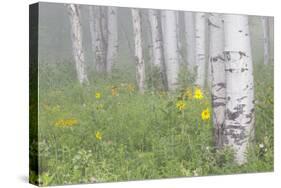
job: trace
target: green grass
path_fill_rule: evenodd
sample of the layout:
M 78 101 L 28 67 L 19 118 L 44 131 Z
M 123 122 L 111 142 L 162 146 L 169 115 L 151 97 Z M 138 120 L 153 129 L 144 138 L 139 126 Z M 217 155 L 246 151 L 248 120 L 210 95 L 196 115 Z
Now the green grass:
M 254 145 L 248 152 L 248 163 L 241 166 L 234 165 L 232 150 L 228 148 L 221 151 L 216 151 L 213 146 L 212 124 L 211 120 L 205 121 L 201 120 L 201 112 L 207 108 L 211 111 L 210 97 L 208 92 L 204 90 L 204 98 L 200 100 L 185 98 L 186 107 L 184 111 L 177 110 L 176 103 L 183 92 L 167 93 L 148 91 L 143 95 L 128 89 L 128 84 L 134 85 L 134 76 L 123 74 L 121 70 L 116 70 L 112 79 L 105 79 L 100 75 L 91 74 L 89 86 L 81 86 L 77 83 L 72 65 L 66 62 L 55 65 L 45 65 L 40 67 L 39 114 L 39 185 L 48 185 L 132 180 L 187 176 L 198 176 L 269 171 L 273 171 L 273 66 L 255 65 L 255 94 L 257 103 L 256 108 L 256 141 Z M 73 125 L 59 126 L 58 124 L 71 118 Z M 117 87 L 117 96 L 112 96 L 111 86 Z M 36 173 L 31 171 L 31 181 L 35 181 L 37 177 Z M 96 132 L 101 132 L 102 139 L 96 139 Z M 101 98 L 96 100 L 96 92 L 101 93 Z

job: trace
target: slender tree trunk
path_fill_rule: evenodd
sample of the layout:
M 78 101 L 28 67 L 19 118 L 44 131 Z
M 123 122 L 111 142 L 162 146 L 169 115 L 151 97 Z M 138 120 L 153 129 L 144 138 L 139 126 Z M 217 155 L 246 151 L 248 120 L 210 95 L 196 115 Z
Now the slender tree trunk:
M 261 17 L 263 30 L 263 39 L 264 55 L 264 64 L 268 64 L 269 62 L 269 53 L 270 49 L 269 40 L 269 28 L 268 17 Z
M 185 24 L 185 33 L 186 45 L 187 63 L 189 70 L 193 70 L 196 64 L 195 44 L 195 28 L 194 17 L 194 13 L 192 12 L 184 12 Z
M 223 134 L 223 130 L 225 118 L 225 107 L 226 103 L 225 99 L 225 91 L 226 87 L 225 80 L 225 64 L 223 52 L 224 50 L 224 32 L 222 19 L 220 14 L 210 14 L 208 21 L 209 29 L 210 32 L 209 35 L 210 44 L 209 42 L 209 55 L 210 53 L 209 61 L 211 73 L 211 91 L 212 97 L 213 117 L 214 133 L 215 145 L 218 149 L 222 148 L 223 144 L 223 140 L 222 138 Z
M 206 62 L 205 45 L 206 41 L 205 30 L 206 24 L 205 13 L 196 13 L 195 16 L 195 26 L 196 42 L 195 40 L 196 46 L 195 48 L 196 52 L 196 59 L 197 75 L 195 83 L 202 88 L 203 88 L 205 84 L 206 68 Z
M 135 54 L 136 72 L 136 79 L 140 93 L 144 93 L 145 89 L 145 67 L 143 55 L 142 42 L 142 36 L 141 19 L 141 15 L 140 10 L 136 9 L 132 9 L 132 14 L 133 28 L 135 47 Z
M 106 7 L 102 6 L 98 8 L 100 8 L 101 29 L 102 39 L 105 47 L 105 51 L 106 52 L 104 53 L 107 53 L 108 40 L 108 7 Z M 107 54 L 105 54 L 105 59 L 106 57 L 106 55 Z
M 164 53 L 165 65 L 167 68 L 167 58 L 166 47 L 167 43 L 166 45 L 167 42 L 166 35 L 165 27 L 166 29 L 166 19 L 165 10 L 161 10 L 160 12 L 161 16 L 161 25 L 162 31 L 163 45 Z M 166 76 L 167 78 L 167 75 Z
M 115 7 L 108 7 L 108 37 L 107 56 L 107 66 L 106 66 L 108 75 L 109 74 L 110 76 L 112 72 L 112 66 L 115 64 L 117 56 L 118 48 L 118 36 L 117 17 L 117 8 Z
M 73 54 L 75 61 L 77 75 L 78 79 L 81 84 L 86 83 L 88 83 L 88 77 L 87 79 L 86 69 L 85 60 L 82 42 L 82 31 L 80 19 L 80 13 L 78 5 L 69 4 L 68 6 L 67 4 L 67 8 L 69 16 L 71 28 L 71 34 L 72 46 Z
M 180 65 L 183 61 L 182 48 L 181 33 L 182 31 L 180 25 L 181 23 L 180 22 L 181 12 L 177 11 L 176 12 L 176 24 L 177 40 L 177 47 L 179 63 Z
M 225 35 L 225 45 L 224 54 L 226 63 L 226 67 L 225 71 L 226 75 L 226 112 L 224 132 L 224 144 L 230 146 L 234 149 L 236 162 L 239 164 L 247 163 L 246 152 L 250 142 L 254 134 L 254 121 L 255 117 L 254 112 L 254 94 L 253 71 L 250 37 L 248 19 L 248 17 L 244 15 L 223 15 L 224 23 Z
M 92 27 L 93 25 L 93 27 L 91 32 L 95 34 L 92 37 L 92 42 L 94 46 L 94 54 L 96 69 L 97 72 L 105 72 L 106 70 L 106 50 L 107 50 L 105 38 L 102 23 L 102 14 L 101 7 L 95 6 L 90 6 L 89 8 L 90 14 L 93 19 Z
M 149 13 L 150 9 L 149 9 L 144 13 L 148 13 L 146 14 L 142 13 L 142 17 L 144 17 L 144 21 L 147 23 L 146 34 L 147 41 L 147 45 L 146 45 L 148 49 L 148 63 L 149 61 L 150 65 L 153 65 L 154 58 L 153 55 L 153 46 L 152 31 L 152 27 L 150 19 L 150 17 Z
M 95 22 L 94 17 L 95 17 L 93 9 L 93 7 L 91 6 L 88 7 L 89 15 L 89 26 L 91 39 L 91 43 L 92 51 L 94 55 L 96 54 L 95 50 L 96 46 L 95 44 L 96 40 L 95 38 L 96 34 L 97 31 L 95 31 L 96 27 L 95 26 Z M 93 63 L 96 64 L 95 59 L 97 58 L 93 58 Z
M 162 84 L 161 88 L 165 90 L 167 90 L 168 89 L 167 82 L 165 64 L 164 52 L 163 45 L 163 39 L 162 34 L 161 17 L 159 10 L 155 10 L 152 9 L 148 10 L 148 11 L 151 28 L 152 41 L 153 53 L 153 63 L 154 67 L 156 67 L 159 72 L 159 74 Z
M 176 13 L 175 11 L 171 11 L 165 10 L 163 13 L 165 14 L 165 18 L 164 31 L 165 31 L 164 35 L 165 35 L 164 39 L 166 40 L 164 43 L 164 52 L 166 53 L 165 58 L 166 68 L 166 72 L 169 90 L 174 90 L 177 88 L 178 84 L 179 64 L 179 57 L 177 45 L 177 37 L 176 18 Z

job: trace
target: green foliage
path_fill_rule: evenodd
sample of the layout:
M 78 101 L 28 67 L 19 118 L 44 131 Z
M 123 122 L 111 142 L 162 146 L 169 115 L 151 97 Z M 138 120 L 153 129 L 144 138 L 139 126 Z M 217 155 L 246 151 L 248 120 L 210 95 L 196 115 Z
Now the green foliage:
M 188 69 L 187 65 L 186 64 L 182 64 L 180 69 L 179 76 L 179 84 L 184 88 L 192 87 L 194 84 L 196 77 L 196 71 L 197 73 L 196 69 L 198 68 L 194 67 L 194 70 L 192 70 Z
M 117 181 L 187 176 L 196 176 L 252 172 L 273 171 L 273 66 L 256 65 L 255 69 L 256 121 L 256 143 L 248 152 L 248 163 L 238 167 L 233 160 L 233 152 L 229 147 L 217 152 L 213 146 L 212 123 L 211 119 L 202 120 L 201 114 L 203 110 L 207 109 L 211 110 L 210 97 L 207 91 L 203 91 L 204 99 L 194 99 L 192 93 L 194 89 L 192 85 L 192 78 L 183 78 L 186 73 L 180 76 L 182 90 L 175 93 L 169 93 L 153 91 L 148 91 L 142 95 L 135 90 L 134 80 L 129 79 L 118 70 L 111 79 L 95 76 L 90 76 L 90 85 L 81 87 L 75 79 L 75 72 L 66 62 L 52 66 L 46 65 L 40 73 L 39 130 L 39 179 L 35 173 L 31 173 L 31 181 L 39 181 L 40 185 L 49 185 L 79 183 Z M 180 107 L 176 105 L 180 101 L 184 105 Z M 186 94 L 187 90 L 191 91 L 191 95 Z

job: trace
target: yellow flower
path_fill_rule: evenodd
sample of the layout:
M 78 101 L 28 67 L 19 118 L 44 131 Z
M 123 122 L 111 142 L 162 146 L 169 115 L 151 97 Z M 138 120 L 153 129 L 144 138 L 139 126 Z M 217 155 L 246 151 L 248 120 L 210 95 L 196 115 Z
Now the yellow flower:
M 95 94 L 95 98 L 98 99 L 102 98 L 101 97 L 101 93 L 100 92 L 96 92 Z
M 178 101 L 176 104 L 176 108 L 181 111 L 185 109 L 186 107 L 186 103 L 182 100 Z
M 201 100 L 203 98 L 203 94 L 200 88 L 195 88 L 194 95 L 193 97 L 196 99 Z
M 78 120 L 74 119 L 75 118 L 72 118 L 68 119 L 60 119 L 55 122 L 54 125 L 60 127 L 68 127 L 73 126 L 77 124 L 78 124 Z
M 135 89 L 134 85 L 130 84 L 127 85 L 127 89 L 129 92 L 133 92 Z
M 203 110 L 201 114 L 201 117 L 203 121 L 206 121 L 210 119 L 210 113 L 208 108 L 204 110 Z
M 117 91 L 117 87 L 116 86 L 112 86 L 111 89 L 111 95 L 113 96 L 117 96 L 118 92 Z
M 102 135 L 98 130 L 95 135 L 95 136 L 97 140 L 101 140 L 102 139 Z

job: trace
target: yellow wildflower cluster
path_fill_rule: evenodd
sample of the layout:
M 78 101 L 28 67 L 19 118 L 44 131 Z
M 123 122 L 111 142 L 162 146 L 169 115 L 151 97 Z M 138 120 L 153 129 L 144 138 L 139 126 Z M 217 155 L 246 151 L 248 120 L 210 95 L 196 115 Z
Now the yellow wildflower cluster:
M 201 100 L 203 97 L 203 93 L 200 88 L 197 87 L 196 89 L 195 87 L 194 96 L 193 95 L 194 99 L 196 99 Z
M 78 124 L 78 120 L 74 118 L 70 118 L 68 119 L 60 119 L 55 122 L 54 125 L 60 127 L 70 127 Z
M 205 121 L 206 121 L 210 119 L 210 112 L 208 108 L 206 108 L 206 109 L 202 111 L 201 116 L 202 120 Z
M 96 92 L 95 94 L 95 98 L 98 99 L 102 98 L 101 97 L 101 93 L 100 92 Z
M 101 132 L 97 131 L 95 135 L 95 136 L 97 140 L 101 140 L 102 139 L 102 135 Z
M 181 111 L 182 111 L 186 108 L 186 104 L 185 101 L 181 100 L 179 100 L 176 104 L 176 108 Z

